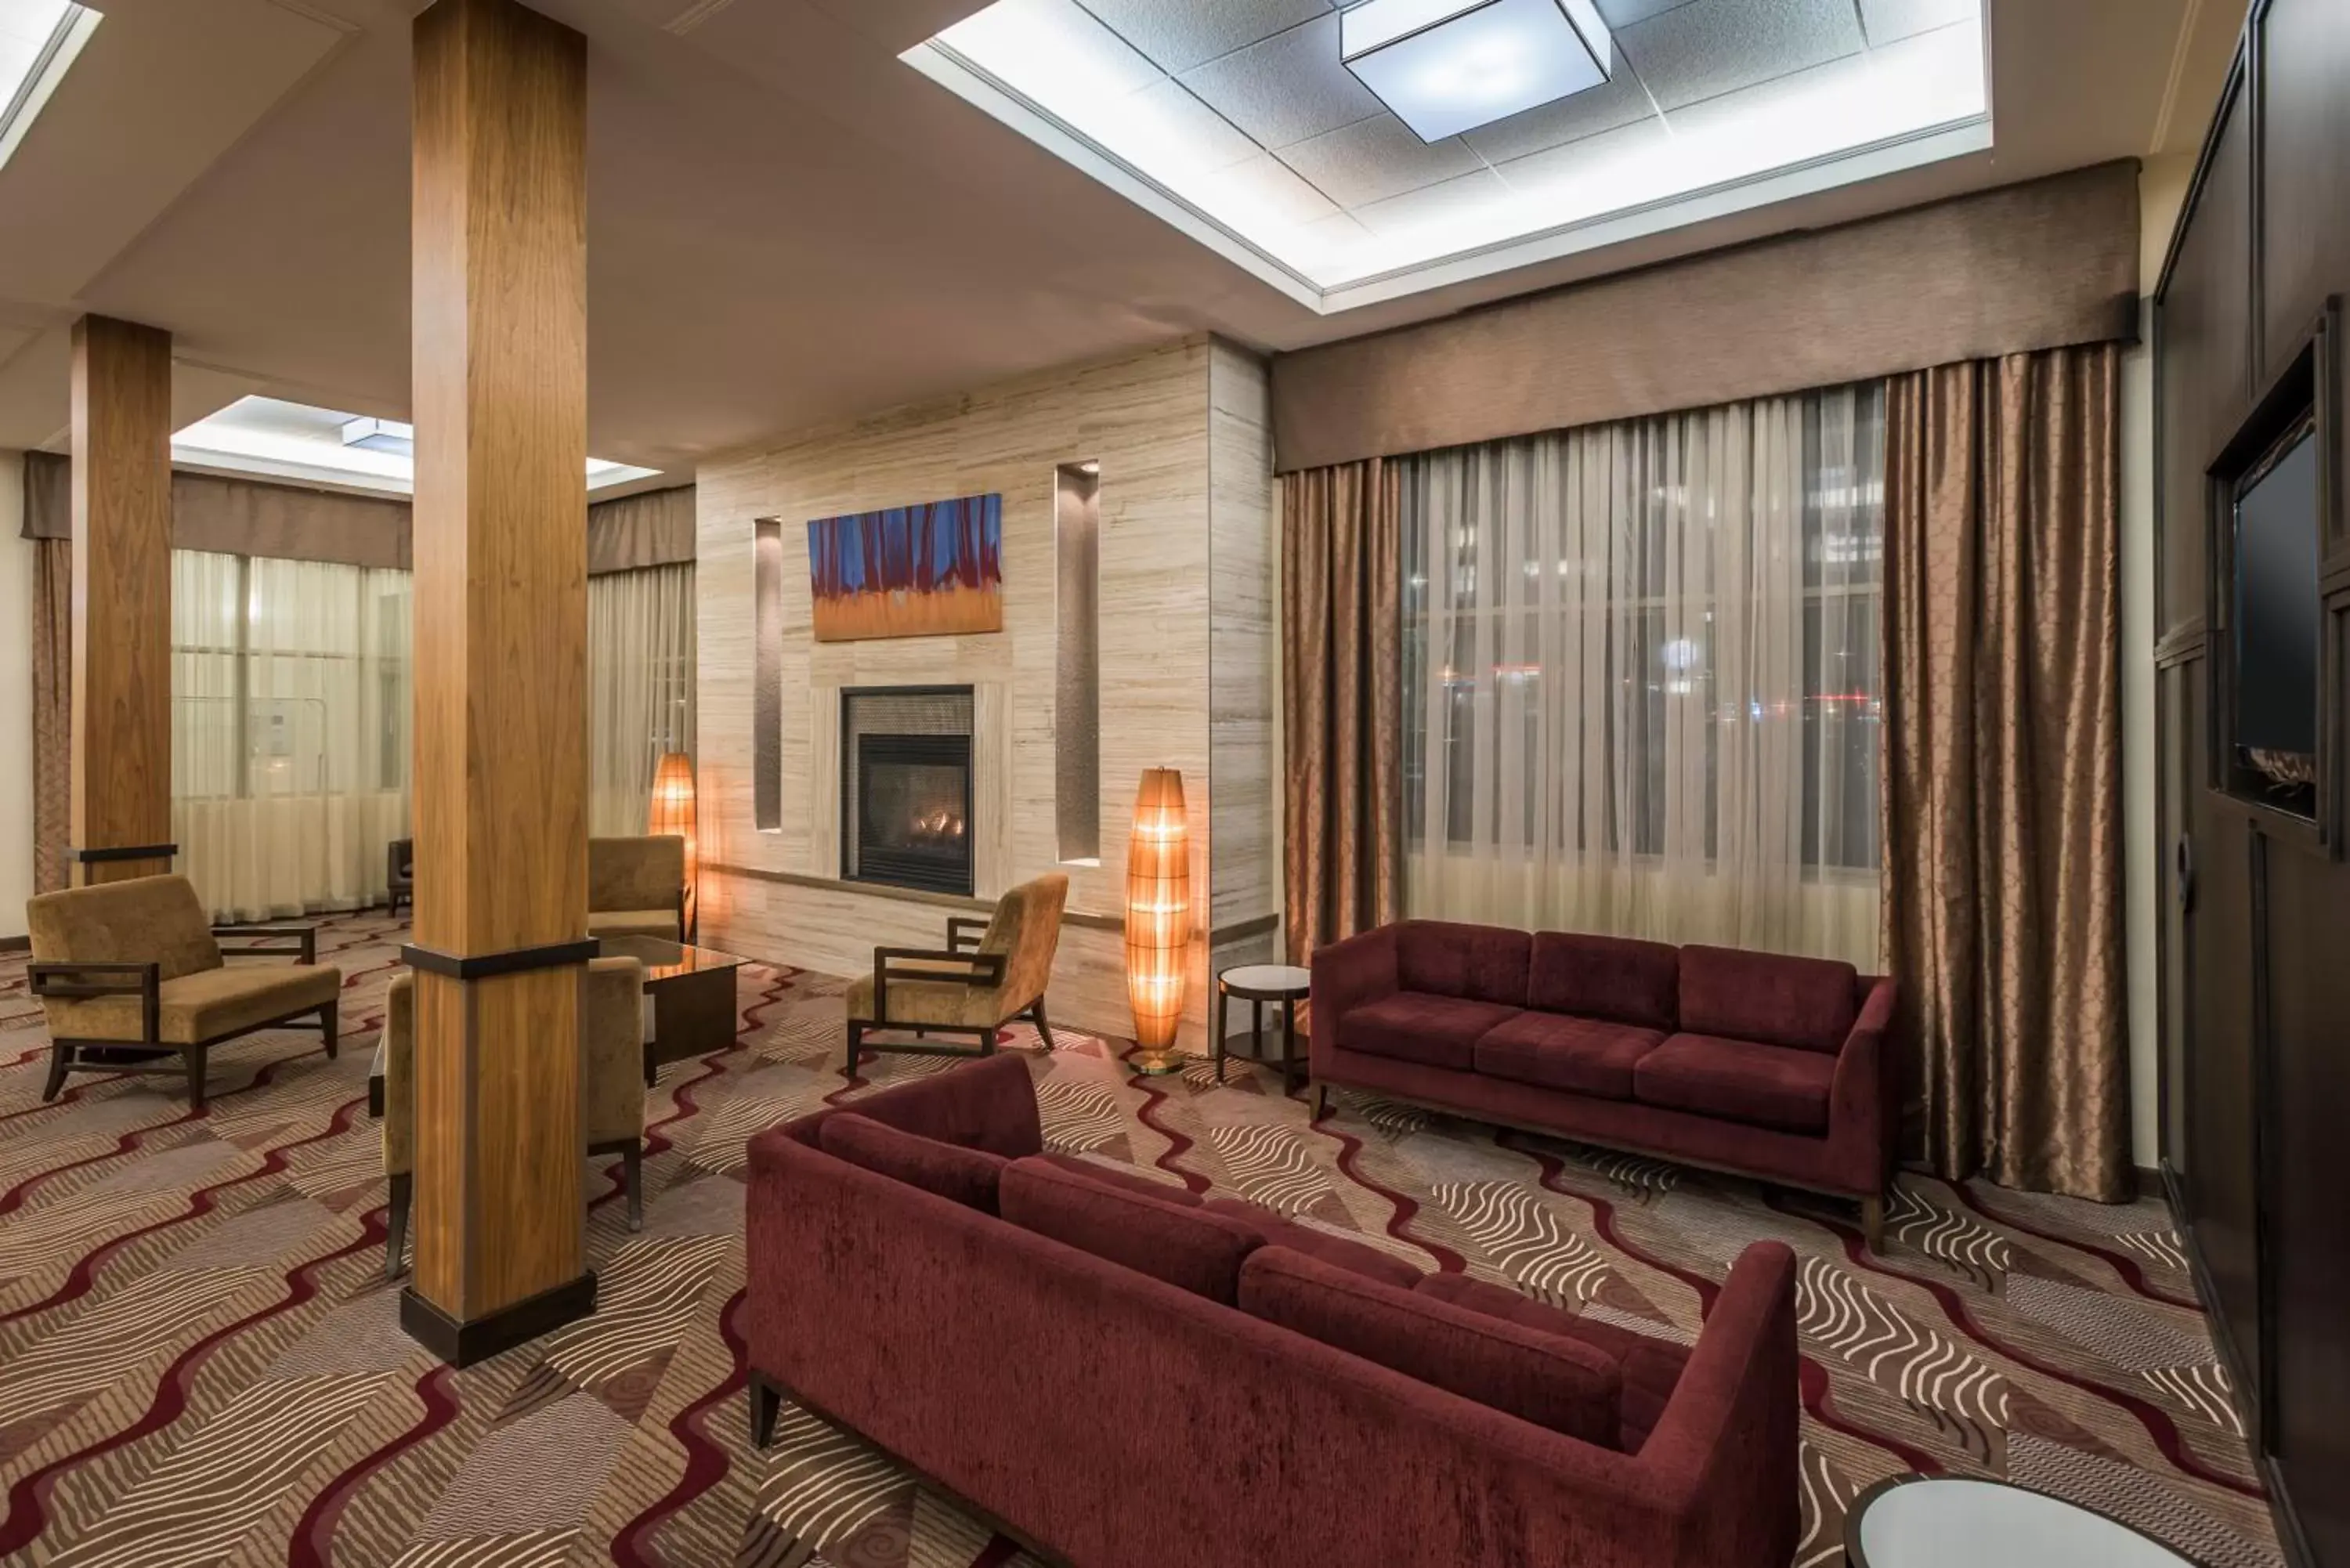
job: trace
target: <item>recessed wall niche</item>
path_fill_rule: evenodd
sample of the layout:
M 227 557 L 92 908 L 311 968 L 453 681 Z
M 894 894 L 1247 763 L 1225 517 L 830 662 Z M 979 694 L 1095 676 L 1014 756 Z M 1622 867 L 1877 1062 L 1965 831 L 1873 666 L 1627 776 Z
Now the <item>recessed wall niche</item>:
M 1099 514 L 1100 465 L 1097 460 L 1060 465 L 1055 473 L 1055 747 L 1057 857 L 1061 863 L 1098 865 L 1100 853 L 1099 571 Z
M 780 521 L 764 517 L 754 522 L 753 722 L 753 783 L 754 826 L 760 833 L 778 833 L 783 830 L 782 765 L 784 544 Z

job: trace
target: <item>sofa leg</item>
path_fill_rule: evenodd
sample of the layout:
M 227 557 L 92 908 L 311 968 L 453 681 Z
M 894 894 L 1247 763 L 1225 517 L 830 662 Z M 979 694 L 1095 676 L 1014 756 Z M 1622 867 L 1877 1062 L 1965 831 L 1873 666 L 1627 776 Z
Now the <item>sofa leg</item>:
M 1885 1203 L 1882 1195 L 1871 1195 L 1860 1199 L 1861 1219 L 1866 1243 L 1869 1251 L 1881 1256 L 1885 1251 L 1883 1232 Z
M 52 1043 L 49 1065 L 42 1097 L 44 1103 L 54 1101 L 64 1086 L 71 1063 L 72 1048 L 65 1044 Z
M 764 1449 L 771 1443 L 779 1413 L 780 1390 L 759 1372 L 754 1370 L 749 1374 L 747 1386 L 751 1438 L 754 1448 Z
M 642 1229 L 642 1143 L 640 1139 L 625 1146 L 621 1151 L 627 1207 L 628 1229 L 634 1233 Z
M 386 1248 L 385 1277 L 387 1281 L 397 1280 L 400 1272 L 412 1195 L 412 1172 L 390 1175 L 388 1181 L 390 1200 Z
M 192 1113 L 202 1114 L 206 1107 L 206 1094 L 207 1047 L 200 1045 L 185 1047 L 182 1053 L 185 1064 Z
M 1317 1122 L 1327 1115 L 1329 1106 L 1329 1091 L 1326 1083 L 1315 1082 L 1311 1086 L 1309 1121 Z
M 338 1001 L 325 1003 L 318 1011 L 319 1022 L 325 1054 L 328 1060 L 337 1058 L 339 1038 Z

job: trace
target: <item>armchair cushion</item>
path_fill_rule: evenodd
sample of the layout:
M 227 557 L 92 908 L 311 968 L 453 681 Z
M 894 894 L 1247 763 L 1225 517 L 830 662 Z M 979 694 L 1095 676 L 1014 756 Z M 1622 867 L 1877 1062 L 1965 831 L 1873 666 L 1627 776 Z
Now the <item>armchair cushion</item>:
M 158 1039 L 166 1044 L 200 1044 L 280 1020 L 336 1001 L 341 987 L 340 971 L 331 966 L 256 965 L 206 970 L 164 980 L 159 987 Z M 142 1038 L 141 1001 L 136 994 L 76 1001 L 51 1001 L 47 1004 L 52 1037 L 80 1040 L 136 1042 Z
M 828 1154 L 991 1215 L 997 1213 L 1000 1177 L 1010 1162 L 1000 1155 L 964 1147 L 896 1128 L 850 1111 L 827 1119 L 820 1132 L 820 1146 Z
M 581 1003 L 583 1143 L 593 1146 L 641 1137 L 643 1131 L 643 1076 L 644 1042 L 641 963 L 632 957 L 595 959 L 588 963 Z
M 1051 975 L 1069 884 L 1066 874 L 1054 871 L 1014 887 L 1000 898 L 976 950 L 981 953 L 1003 955 L 1004 964 L 997 1021 L 1019 1013 L 1045 992 Z
M 590 837 L 588 851 L 588 908 L 591 912 L 662 910 L 674 917 L 681 906 L 685 880 L 684 839 L 675 836 Z
M 94 962 L 156 962 L 162 981 L 220 967 L 224 961 L 205 909 L 186 877 L 167 874 L 57 891 L 34 897 L 26 905 L 34 960 Z
M 979 1029 L 997 1027 L 1027 1009 L 1045 993 L 1055 955 L 1067 885 L 1066 875 L 1055 871 L 1017 886 L 1002 896 L 972 956 L 993 960 L 1000 968 L 998 981 L 973 984 L 954 977 L 981 975 L 984 971 L 970 961 L 953 961 L 945 957 L 889 960 L 889 978 L 885 989 L 869 974 L 853 982 L 847 996 L 848 1017 L 884 1027 L 931 1026 Z M 886 989 L 886 1018 L 876 993 Z M 938 980 L 899 978 L 908 975 L 940 975 Z
M 957 980 L 904 981 L 893 975 L 887 991 L 889 1018 L 880 1019 L 876 1006 L 876 977 L 869 974 L 852 981 L 847 999 L 847 1012 L 850 1018 L 888 1026 L 941 1026 L 987 1028 L 999 1024 L 1006 1015 L 1000 1005 L 1000 987 L 968 984 Z M 917 961 L 892 961 L 893 972 L 917 967 L 944 974 L 971 974 L 971 965 L 934 965 Z
M 590 911 L 588 919 L 588 935 L 595 939 L 638 936 L 657 938 L 671 941 L 681 941 L 682 936 L 678 910 L 672 907 L 664 909 L 626 909 Z

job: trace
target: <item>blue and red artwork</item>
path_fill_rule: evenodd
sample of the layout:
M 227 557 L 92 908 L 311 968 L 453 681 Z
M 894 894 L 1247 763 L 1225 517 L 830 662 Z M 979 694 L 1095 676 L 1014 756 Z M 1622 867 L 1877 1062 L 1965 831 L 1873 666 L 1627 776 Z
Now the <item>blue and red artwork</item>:
M 917 505 L 810 521 L 807 526 L 816 640 L 825 641 L 997 632 L 1003 626 L 1001 566 L 1002 495 L 992 493 Z

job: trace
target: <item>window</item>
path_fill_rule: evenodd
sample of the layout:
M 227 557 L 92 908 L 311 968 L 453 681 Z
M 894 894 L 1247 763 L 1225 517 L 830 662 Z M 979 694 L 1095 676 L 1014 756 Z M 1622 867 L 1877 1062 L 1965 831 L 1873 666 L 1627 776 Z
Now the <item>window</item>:
M 1413 913 L 1875 957 L 1884 407 L 1874 384 L 1428 454 L 1407 462 L 1404 483 L 1405 903 Z

